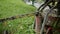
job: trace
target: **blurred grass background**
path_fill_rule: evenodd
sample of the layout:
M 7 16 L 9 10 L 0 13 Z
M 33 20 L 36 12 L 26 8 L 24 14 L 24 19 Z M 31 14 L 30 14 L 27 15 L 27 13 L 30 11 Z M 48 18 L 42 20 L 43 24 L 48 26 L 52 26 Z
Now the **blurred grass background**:
M 5 30 L 9 30 L 7 31 L 11 34 L 34 34 L 33 31 L 35 30 L 32 29 L 33 25 L 32 27 L 34 20 L 34 16 L 28 17 L 26 15 L 26 17 L 13 20 L 4 22 L 5 23 L 0 23 L 0 34 L 3 34 L 1 33 Z M 0 0 L 0 19 L 3 18 L 7 18 L 8 17 L 17 15 L 31 12 L 35 11 L 36 8 L 32 6 L 30 6 L 26 4 L 21 0 Z
M 35 11 L 35 8 L 31 6 L 26 5 L 22 0 L 0 0 L 0 18 L 4 18 L 16 15 L 20 14 L 27 13 L 34 11 Z

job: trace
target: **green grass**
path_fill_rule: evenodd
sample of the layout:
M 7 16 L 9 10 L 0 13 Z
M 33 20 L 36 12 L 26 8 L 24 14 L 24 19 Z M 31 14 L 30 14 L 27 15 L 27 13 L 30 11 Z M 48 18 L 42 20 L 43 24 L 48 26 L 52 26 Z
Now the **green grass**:
M 13 20 L 11 21 L 7 21 L 7 25 L 9 25 L 4 27 L 6 28 L 10 31 L 14 32 L 14 34 L 18 34 L 16 33 L 21 34 L 35 34 L 33 32 L 35 31 L 31 28 L 34 26 L 32 26 L 34 22 L 34 16 L 30 17 L 26 17 L 18 19 Z
M 29 13 L 35 11 L 35 7 L 31 6 L 30 6 L 26 4 L 21 0 L 0 0 L 0 20 L 2 18 L 6 18 L 12 16 L 19 15 L 20 14 Z M 32 17 L 26 17 L 13 20 L 9 21 L 7 21 L 4 23 L 0 23 L 1 28 L 0 26 L 0 32 L 4 30 L 7 30 L 13 34 L 33 34 L 33 30 L 32 27 L 34 20 L 34 16 L 30 16 Z
M 0 0 L 0 18 L 4 18 L 16 15 L 26 13 L 30 12 L 35 11 L 35 8 L 31 6 L 26 5 L 25 3 L 20 0 Z

